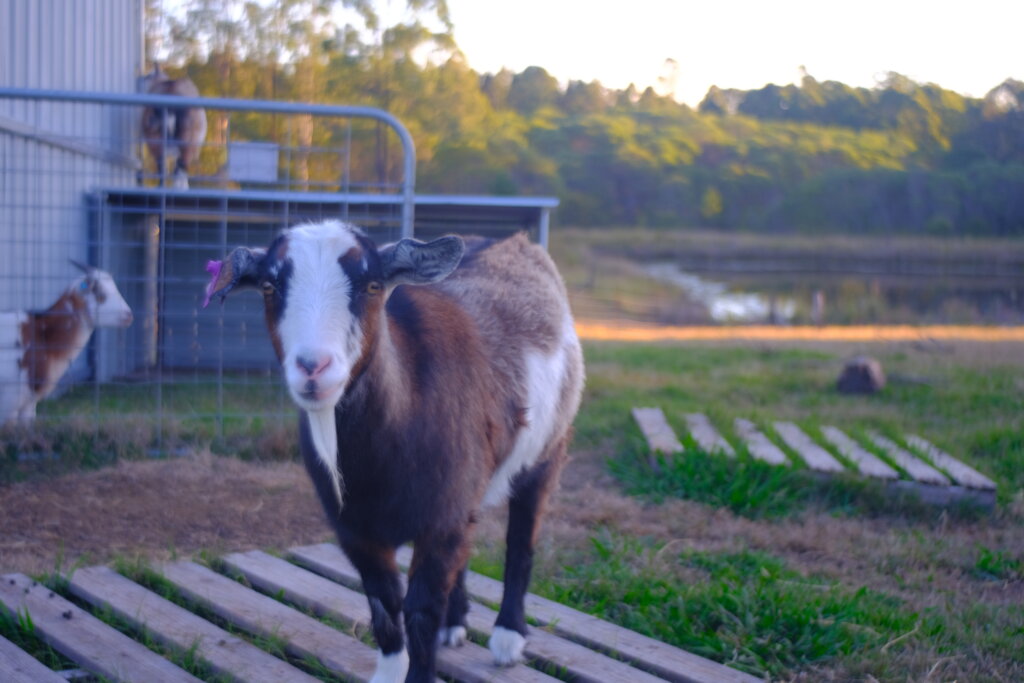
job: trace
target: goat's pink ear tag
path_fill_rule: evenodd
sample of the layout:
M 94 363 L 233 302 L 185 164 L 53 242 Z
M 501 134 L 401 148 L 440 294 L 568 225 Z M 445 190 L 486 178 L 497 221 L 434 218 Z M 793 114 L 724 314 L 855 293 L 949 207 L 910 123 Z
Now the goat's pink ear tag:
M 223 286 L 220 281 L 224 263 L 223 261 L 215 260 L 210 260 L 206 266 L 206 271 L 211 274 L 211 280 L 207 285 L 205 291 L 205 297 L 203 303 L 203 309 L 209 305 L 211 298 L 215 292 L 223 288 Z

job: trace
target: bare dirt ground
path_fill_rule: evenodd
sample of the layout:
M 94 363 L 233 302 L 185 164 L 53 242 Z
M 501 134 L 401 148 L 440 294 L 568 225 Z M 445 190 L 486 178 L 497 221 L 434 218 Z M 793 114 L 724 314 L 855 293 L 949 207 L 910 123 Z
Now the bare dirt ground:
M 191 555 L 201 550 L 216 553 L 262 548 L 280 549 L 333 538 L 304 469 L 299 462 L 249 462 L 205 453 L 171 460 L 127 461 L 96 471 L 70 473 L 56 478 L 38 479 L 0 487 L 0 572 L 39 573 L 77 565 L 106 563 L 116 556 L 157 560 Z M 586 538 L 587 530 L 579 527 L 581 520 L 589 525 L 612 521 L 630 501 L 615 493 L 613 483 L 594 458 L 582 454 L 569 465 L 549 519 L 550 531 L 563 542 L 576 535 Z M 478 535 L 483 543 L 497 542 L 503 535 L 501 513 L 495 512 L 482 519 Z M 601 495 L 601 510 L 581 514 L 580 502 Z M 625 516 L 640 520 L 633 510 Z

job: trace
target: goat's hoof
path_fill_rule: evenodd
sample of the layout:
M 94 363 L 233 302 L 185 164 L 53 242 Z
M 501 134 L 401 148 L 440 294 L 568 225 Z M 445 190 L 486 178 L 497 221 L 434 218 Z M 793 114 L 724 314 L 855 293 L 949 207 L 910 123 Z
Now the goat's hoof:
M 385 655 L 379 650 L 376 669 L 369 683 L 401 683 L 405 680 L 409 665 L 409 657 L 407 652 L 404 648 L 400 651 L 389 655 Z
M 526 641 L 525 637 L 516 631 L 496 626 L 493 631 L 488 644 L 497 666 L 511 666 L 523 660 L 523 652 Z
M 465 627 L 461 625 L 453 625 L 455 626 L 444 627 L 439 630 L 437 642 L 439 646 L 458 647 L 462 646 L 467 641 L 467 631 Z

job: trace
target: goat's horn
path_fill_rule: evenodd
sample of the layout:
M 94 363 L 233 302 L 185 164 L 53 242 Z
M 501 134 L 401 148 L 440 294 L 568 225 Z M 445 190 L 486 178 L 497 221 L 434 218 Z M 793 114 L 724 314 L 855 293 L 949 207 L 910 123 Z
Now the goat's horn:
M 74 259 L 69 259 L 69 262 L 74 266 L 79 269 L 84 273 L 89 274 L 93 269 L 92 267 L 85 265 L 78 261 Z

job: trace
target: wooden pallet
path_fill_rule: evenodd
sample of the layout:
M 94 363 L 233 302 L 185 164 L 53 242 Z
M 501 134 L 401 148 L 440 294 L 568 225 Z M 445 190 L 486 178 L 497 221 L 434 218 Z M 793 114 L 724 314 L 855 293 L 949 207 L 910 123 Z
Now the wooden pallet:
M 794 423 L 776 420 L 771 426 L 783 445 L 801 458 L 809 470 L 827 476 L 846 471 L 847 467 L 837 456 L 849 463 L 856 473 L 884 481 L 889 491 L 912 492 L 928 503 L 944 505 L 965 501 L 987 508 L 994 508 L 996 487 L 991 480 L 918 436 L 906 434 L 905 447 L 875 432 L 868 433 L 870 447 L 886 455 L 887 462 L 839 429 L 831 425 L 822 426 L 823 443 L 818 443 Z M 768 434 L 751 421 L 737 418 L 734 423 L 734 431 L 752 458 L 774 465 L 789 466 L 790 459 Z M 680 443 L 661 408 L 632 409 L 634 416 L 652 451 L 660 451 L 667 455 L 684 451 L 682 447 L 667 451 L 664 444 Z M 705 415 L 692 413 L 684 416 L 685 422 L 695 442 L 707 453 L 719 452 L 734 457 L 734 449 Z
M 239 681 L 305 683 L 317 680 L 295 662 L 315 662 L 347 680 L 366 681 L 373 675 L 377 653 L 368 643 L 369 608 L 359 589 L 359 575 L 335 545 L 324 544 L 291 549 L 286 560 L 257 550 L 227 555 L 219 572 L 191 561 L 170 562 L 153 567 L 190 606 L 184 608 L 102 565 L 70 572 L 67 586 L 77 605 L 21 574 L 7 574 L 0 579 L 0 609 L 31 618 L 37 636 L 85 671 L 116 681 L 198 681 L 143 643 L 153 643 L 172 651 L 192 652 L 214 675 Z M 471 641 L 462 647 L 439 649 L 438 670 L 445 677 L 466 683 L 501 682 L 544 683 L 566 678 L 583 683 L 752 682 L 756 678 L 531 594 L 526 608 L 533 625 L 526 647 L 527 663 L 508 668 L 495 667 L 485 644 L 496 615 L 488 605 L 500 602 L 501 583 L 470 572 L 466 586 L 473 598 L 468 618 Z M 0 681 L 12 683 L 67 680 L 0 637 Z M 89 611 L 98 609 L 115 616 L 130 636 L 101 621 Z M 275 643 L 288 657 L 280 659 L 257 646 L 262 641 Z M 411 553 L 401 552 L 399 560 L 406 567 Z

